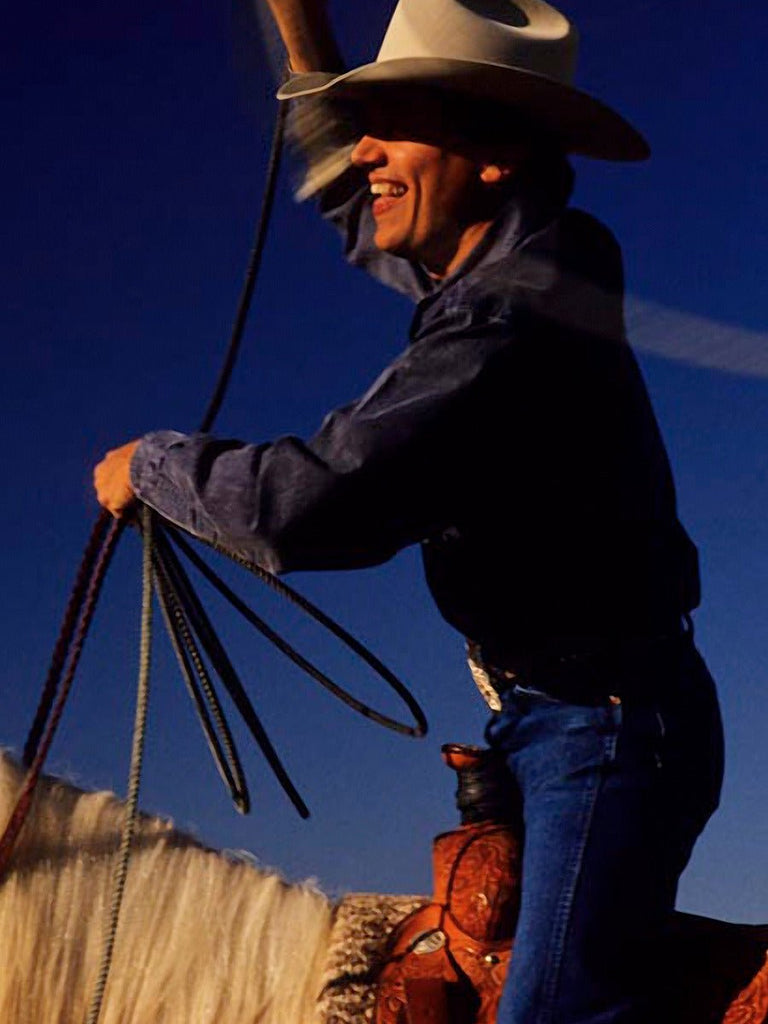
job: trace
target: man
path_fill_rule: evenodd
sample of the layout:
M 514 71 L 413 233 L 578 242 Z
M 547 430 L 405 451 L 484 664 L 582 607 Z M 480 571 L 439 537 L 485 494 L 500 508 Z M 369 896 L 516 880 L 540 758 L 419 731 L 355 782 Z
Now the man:
M 489 741 L 503 750 L 523 796 L 525 835 L 522 905 L 513 961 L 498 1017 L 505 1024 L 628 1024 L 660 1020 L 652 995 L 662 931 L 693 843 L 717 803 L 722 766 L 720 721 L 712 683 L 693 645 L 688 613 L 698 602 L 697 553 L 677 519 L 670 468 L 642 380 L 623 335 L 621 259 L 611 234 L 590 216 L 566 207 L 573 181 L 568 152 L 619 160 L 647 156 L 645 140 L 617 114 L 571 86 L 576 31 L 542 0 L 400 0 L 377 61 L 345 74 L 320 0 L 269 0 L 295 73 L 280 95 L 300 98 L 296 129 L 310 157 L 309 189 L 318 190 L 321 211 L 343 232 L 348 259 L 417 300 L 409 345 L 359 400 L 329 415 L 309 443 L 289 437 L 259 446 L 161 431 L 111 453 L 95 472 L 99 501 L 118 516 L 137 496 L 183 527 L 240 551 L 276 572 L 375 565 L 410 543 L 421 543 L 429 587 L 444 617 L 469 640 L 501 694 L 502 707 L 487 729 Z M 330 122 L 357 135 L 348 162 L 322 150 Z

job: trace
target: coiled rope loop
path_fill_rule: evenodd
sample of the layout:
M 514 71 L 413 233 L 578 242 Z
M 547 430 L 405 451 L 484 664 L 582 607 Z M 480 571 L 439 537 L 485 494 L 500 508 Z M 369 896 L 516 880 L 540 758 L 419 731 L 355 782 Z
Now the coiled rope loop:
M 235 594 L 179 533 L 141 504 L 135 522 L 143 537 L 142 621 L 137 698 L 125 817 L 100 968 L 86 1023 L 97 1024 L 110 968 L 137 813 L 149 694 L 152 590 L 156 593 L 173 649 L 212 756 L 238 810 L 246 814 L 250 806 L 248 788 L 234 740 L 205 661 L 205 655 L 230 696 L 284 791 L 303 818 L 310 813 L 284 768 L 176 552 L 181 552 L 251 625 L 299 667 L 355 711 L 385 727 L 410 736 L 423 736 L 428 731 L 425 715 L 410 691 L 374 654 L 314 604 L 264 569 L 215 543 L 210 546 L 256 576 L 319 623 L 365 663 L 404 701 L 416 724 L 408 725 L 377 711 L 351 695 L 296 650 Z M 95 523 L 85 549 L 64 614 L 35 716 L 24 746 L 23 758 L 27 772 L 13 811 L 0 838 L 0 882 L 6 872 L 20 832 L 31 808 L 34 792 L 70 692 L 85 640 L 114 550 L 128 519 L 114 520 L 103 510 Z M 283 146 L 285 114 L 283 105 L 279 105 L 271 147 L 261 210 L 225 358 L 199 430 L 209 432 L 220 409 L 239 352 L 265 244 Z

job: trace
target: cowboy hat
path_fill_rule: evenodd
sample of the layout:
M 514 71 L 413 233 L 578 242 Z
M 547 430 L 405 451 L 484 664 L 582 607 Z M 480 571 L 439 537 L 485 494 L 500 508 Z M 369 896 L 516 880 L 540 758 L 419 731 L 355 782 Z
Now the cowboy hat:
M 372 95 L 379 98 L 394 86 L 437 90 L 502 106 L 558 141 L 569 152 L 610 160 L 645 160 L 650 149 L 642 135 L 614 110 L 573 86 L 578 40 L 576 29 L 563 15 L 543 0 L 398 0 L 376 61 L 342 74 L 310 73 L 294 75 L 277 93 L 281 101 L 318 94 L 350 101 Z

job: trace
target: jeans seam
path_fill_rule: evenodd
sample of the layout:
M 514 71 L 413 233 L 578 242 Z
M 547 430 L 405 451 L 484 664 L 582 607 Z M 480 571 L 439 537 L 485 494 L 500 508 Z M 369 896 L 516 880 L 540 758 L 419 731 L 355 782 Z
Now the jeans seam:
M 594 785 L 586 792 L 584 802 L 585 820 L 581 835 L 581 840 L 569 865 L 569 881 L 558 904 L 556 918 L 552 933 L 549 958 L 550 966 L 547 978 L 543 987 L 541 1013 L 537 1018 L 538 1024 L 549 1024 L 553 1019 L 559 986 L 566 941 L 571 922 L 572 913 L 575 896 L 580 877 L 597 799 L 603 783 L 602 771 L 596 778 Z M 615 733 L 606 740 L 605 748 L 606 758 L 609 762 L 615 754 L 617 736 Z

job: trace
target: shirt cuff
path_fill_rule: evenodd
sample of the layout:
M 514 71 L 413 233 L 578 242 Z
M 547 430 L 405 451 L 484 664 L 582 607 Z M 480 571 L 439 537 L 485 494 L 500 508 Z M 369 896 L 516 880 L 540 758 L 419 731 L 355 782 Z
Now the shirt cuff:
M 174 524 L 205 540 L 218 540 L 218 533 L 212 521 L 204 512 L 196 486 L 194 468 L 201 445 L 206 439 L 205 434 L 187 435 L 173 430 L 163 430 L 149 433 L 142 438 L 131 460 L 130 471 L 131 486 L 138 498 Z

